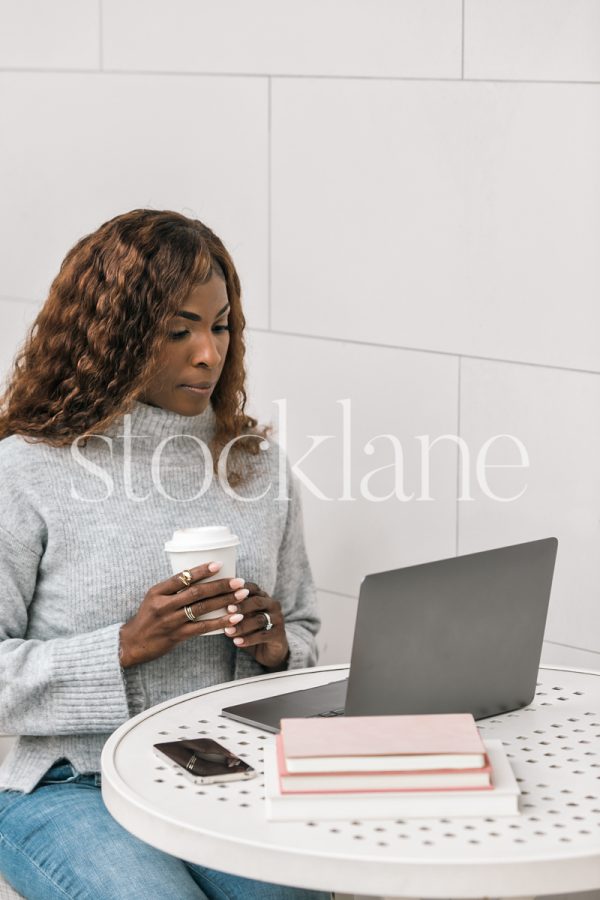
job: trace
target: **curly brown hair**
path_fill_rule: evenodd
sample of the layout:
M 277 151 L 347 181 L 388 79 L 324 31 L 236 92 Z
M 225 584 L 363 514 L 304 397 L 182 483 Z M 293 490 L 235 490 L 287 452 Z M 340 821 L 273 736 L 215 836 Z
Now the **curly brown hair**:
M 214 272 L 225 278 L 229 304 L 230 343 L 222 373 L 210 399 L 218 422 L 211 448 L 216 470 L 219 451 L 230 440 L 248 432 L 267 437 L 271 427 L 257 428 L 257 420 L 246 414 L 244 316 L 242 311 L 240 282 L 232 258 L 219 238 L 204 223 L 172 211 L 137 209 L 111 219 L 83 238 L 67 253 L 46 300 L 15 359 L 6 390 L 0 400 L 0 439 L 14 434 L 59 447 L 104 431 L 118 418 L 129 411 L 154 374 L 170 329 L 170 323 L 195 284 L 208 282 Z M 260 440 L 234 442 L 229 459 L 243 464 L 243 455 L 258 455 Z M 228 478 L 233 485 L 243 477 L 233 470 Z

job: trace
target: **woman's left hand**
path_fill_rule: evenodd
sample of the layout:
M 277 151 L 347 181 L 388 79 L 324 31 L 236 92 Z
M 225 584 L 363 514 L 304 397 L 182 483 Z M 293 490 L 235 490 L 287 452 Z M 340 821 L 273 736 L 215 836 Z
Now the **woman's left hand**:
M 249 592 L 247 597 L 227 607 L 230 617 L 230 626 L 225 629 L 225 633 L 232 638 L 235 645 L 249 652 L 259 663 L 267 668 L 274 668 L 280 666 L 286 661 L 289 651 L 282 610 L 279 602 L 271 597 L 254 583 L 245 582 L 244 587 Z M 265 631 L 270 620 L 272 627 Z

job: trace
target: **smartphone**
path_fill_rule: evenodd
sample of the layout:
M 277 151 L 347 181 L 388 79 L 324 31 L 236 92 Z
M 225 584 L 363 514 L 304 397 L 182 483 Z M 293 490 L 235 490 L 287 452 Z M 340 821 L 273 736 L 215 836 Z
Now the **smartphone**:
M 255 777 L 256 771 L 248 764 L 212 739 L 200 738 L 187 738 L 182 740 L 153 744 L 154 753 L 161 759 L 177 765 L 185 775 L 193 781 L 202 784 L 245 780 Z

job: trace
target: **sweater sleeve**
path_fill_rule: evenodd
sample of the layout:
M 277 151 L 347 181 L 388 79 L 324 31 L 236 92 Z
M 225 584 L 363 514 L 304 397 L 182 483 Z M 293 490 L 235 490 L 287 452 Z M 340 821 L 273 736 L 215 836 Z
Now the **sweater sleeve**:
M 110 732 L 142 708 L 143 694 L 139 672 L 126 677 L 119 664 L 119 623 L 76 636 L 44 640 L 27 639 L 28 615 L 34 596 L 45 540 L 43 523 L 24 499 L 19 504 L 20 523 L 12 520 L 10 499 L 0 514 L 0 733 L 18 735 L 47 735 Z M 7 524 L 14 526 L 9 532 Z
M 315 637 L 320 627 L 315 588 L 304 542 L 301 496 L 298 485 L 291 472 L 290 462 L 286 460 L 289 495 L 286 522 L 278 554 L 277 578 L 273 597 L 281 602 L 290 652 L 287 665 L 289 669 L 313 666 L 317 663 L 318 653 Z

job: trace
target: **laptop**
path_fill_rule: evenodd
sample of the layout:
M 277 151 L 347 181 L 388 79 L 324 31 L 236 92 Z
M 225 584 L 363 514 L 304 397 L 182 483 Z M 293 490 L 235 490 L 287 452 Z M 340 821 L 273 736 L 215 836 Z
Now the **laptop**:
M 361 584 L 348 679 L 223 708 L 223 716 L 273 732 L 279 731 L 280 718 L 344 715 L 360 716 L 399 714 L 472 713 L 476 720 L 526 707 L 534 698 L 558 543 L 553 537 L 365 576 Z

